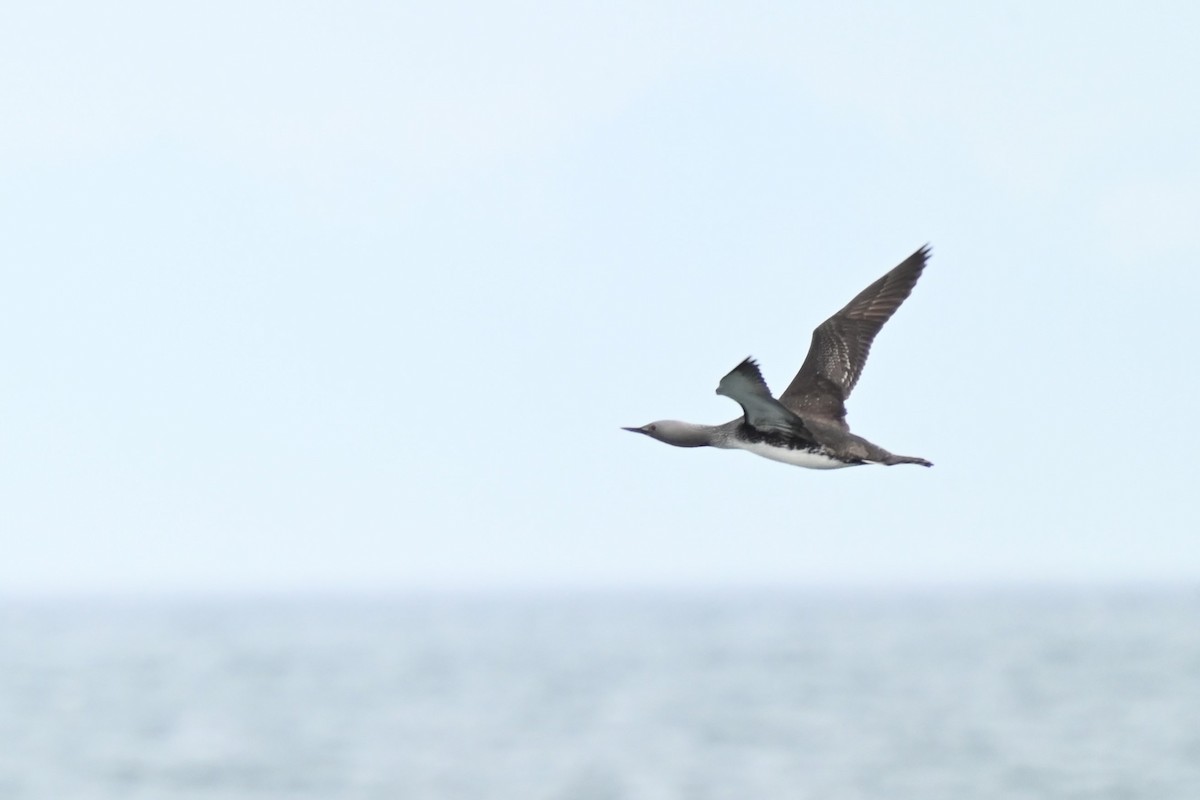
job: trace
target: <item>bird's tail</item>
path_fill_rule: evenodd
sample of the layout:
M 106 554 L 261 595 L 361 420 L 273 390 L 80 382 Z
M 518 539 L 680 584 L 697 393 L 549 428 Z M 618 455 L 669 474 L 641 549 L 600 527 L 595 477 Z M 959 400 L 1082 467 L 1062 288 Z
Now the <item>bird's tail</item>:
M 932 463 L 925 459 L 918 457 L 895 455 L 890 455 L 878 463 L 890 466 L 900 464 L 918 464 L 927 467 L 933 467 Z

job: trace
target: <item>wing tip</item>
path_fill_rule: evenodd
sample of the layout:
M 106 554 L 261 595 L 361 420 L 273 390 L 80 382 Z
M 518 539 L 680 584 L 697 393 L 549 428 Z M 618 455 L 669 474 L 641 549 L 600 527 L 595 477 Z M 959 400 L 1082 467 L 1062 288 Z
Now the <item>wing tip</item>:
M 729 392 L 735 388 L 731 386 L 731 380 L 739 376 L 745 379 L 753 386 L 770 393 L 757 361 L 752 356 L 748 356 L 721 379 L 716 390 L 717 394 L 731 397 L 735 396 Z
M 911 254 L 901 265 L 913 264 L 915 267 L 915 272 L 919 275 L 932 257 L 932 244 L 927 242 Z

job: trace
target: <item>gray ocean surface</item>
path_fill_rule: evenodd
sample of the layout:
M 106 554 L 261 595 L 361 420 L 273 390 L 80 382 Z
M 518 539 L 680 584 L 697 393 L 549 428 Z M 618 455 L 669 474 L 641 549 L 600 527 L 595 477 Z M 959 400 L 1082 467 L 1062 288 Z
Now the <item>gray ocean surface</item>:
M 772 798 L 1127 798 L 1200 799 L 1200 590 L 1195 589 L 1047 589 L 968 591 L 622 593 L 336 598 L 0 601 L 0 799 L 95 798 L 316 798 L 463 799 Z

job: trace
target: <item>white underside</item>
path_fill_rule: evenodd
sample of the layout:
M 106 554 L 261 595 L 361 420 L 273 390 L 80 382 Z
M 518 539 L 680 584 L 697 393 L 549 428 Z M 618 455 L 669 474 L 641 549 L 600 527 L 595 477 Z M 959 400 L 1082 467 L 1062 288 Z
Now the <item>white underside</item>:
M 753 443 L 737 442 L 734 446 L 738 449 L 742 449 L 762 457 L 788 464 L 811 469 L 835 469 L 854 466 L 822 454 L 810 452 L 802 449 L 792 450 L 770 446 L 764 443 Z

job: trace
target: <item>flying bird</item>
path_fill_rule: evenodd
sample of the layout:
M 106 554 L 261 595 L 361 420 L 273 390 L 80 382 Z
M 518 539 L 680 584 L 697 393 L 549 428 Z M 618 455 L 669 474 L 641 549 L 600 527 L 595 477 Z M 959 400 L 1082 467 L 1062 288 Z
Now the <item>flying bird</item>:
M 808 355 L 789 387 L 777 398 L 773 397 L 754 359 L 745 359 L 721 379 L 715 393 L 734 399 L 741 407 L 744 416 L 721 425 L 709 426 L 671 420 L 662 420 L 626 429 L 677 447 L 710 447 L 745 450 L 769 459 L 812 469 L 833 469 L 866 464 L 918 464 L 929 468 L 933 464 L 924 458 L 894 454 L 850 432 L 846 419 L 845 403 L 861 375 L 874 338 L 913 289 L 931 253 L 927 244 L 858 294 L 847 305 L 814 329 Z

